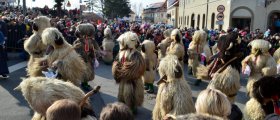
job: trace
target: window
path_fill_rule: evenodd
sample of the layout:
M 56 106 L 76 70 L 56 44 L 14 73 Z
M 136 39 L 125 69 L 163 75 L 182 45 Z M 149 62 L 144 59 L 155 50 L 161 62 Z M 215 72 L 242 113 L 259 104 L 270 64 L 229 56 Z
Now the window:
M 180 18 L 182 17 L 179 17 L 179 24 L 181 24 Z M 171 19 L 170 18 L 170 20 L 171 20 Z
M 187 25 L 189 25 L 189 15 L 187 18 Z
M 184 18 L 184 25 L 186 25 L 186 15 Z
M 195 22 L 195 16 L 196 15 L 192 14 L 191 19 L 191 27 L 194 28 Z
M 215 17 L 215 13 L 212 13 L 211 20 L 211 29 L 214 29 Z
M 204 30 L 205 26 L 205 14 L 203 14 L 203 16 L 202 27 Z
M 197 27 L 199 30 L 200 26 L 200 15 L 198 15 L 197 18 Z

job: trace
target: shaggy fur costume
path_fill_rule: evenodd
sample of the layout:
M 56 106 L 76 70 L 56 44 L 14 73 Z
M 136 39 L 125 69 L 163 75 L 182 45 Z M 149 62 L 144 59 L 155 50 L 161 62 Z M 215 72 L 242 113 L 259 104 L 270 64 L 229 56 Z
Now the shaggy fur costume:
M 167 114 L 175 116 L 180 115 L 182 115 L 190 113 L 194 113 L 195 111 L 194 103 L 193 103 L 191 90 L 187 82 L 184 78 L 183 71 L 183 69 L 177 57 L 173 55 L 167 55 L 166 57 L 162 59 L 159 65 L 159 73 L 162 79 L 165 75 L 167 79 L 163 82 L 159 84 L 159 87 L 156 99 L 156 103 L 154 108 L 153 111 L 153 120 L 162 120 Z M 177 92 L 180 91 L 182 92 Z
M 142 105 L 144 97 L 144 86 L 142 81 L 141 78 L 144 74 L 145 70 L 146 67 L 144 58 L 142 57 L 141 53 L 136 50 L 137 46 L 138 38 L 137 34 L 136 34 L 132 32 L 127 32 L 123 34 L 118 38 L 118 39 L 120 46 L 120 50 L 116 60 L 114 62 L 112 68 L 112 73 L 114 77 L 114 78 L 119 85 L 119 89 L 118 98 L 119 101 L 124 103 L 127 105 L 135 112 L 137 107 Z
M 280 63 L 280 48 L 279 48 L 274 52 L 273 56 L 277 64 L 277 74 L 280 74 L 280 67 L 279 69 L 280 65 L 279 67 Z
M 170 39 L 171 31 L 169 28 L 167 31 L 166 29 L 163 33 L 163 34 L 165 38 L 165 39 L 161 41 L 162 42 L 157 45 L 158 51 L 158 59 L 160 60 L 166 56 L 166 51 L 167 49 L 170 45 L 172 41 L 171 37 Z
M 51 27 L 50 20 L 48 17 L 44 16 L 41 16 L 34 19 L 33 29 L 33 33 L 24 43 L 24 49 L 29 53 L 30 57 L 29 62 L 28 60 L 27 70 L 27 74 L 30 76 L 42 76 L 42 74 L 41 72 L 37 73 L 32 71 L 33 70 L 32 65 L 34 64 L 35 58 L 40 58 L 44 56 L 46 49 L 47 46 L 42 43 L 41 37 L 43 30 L 49 27 Z
M 171 37 L 172 41 L 170 45 L 167 49 L 167 54 L 169 54 L 176 55 L 178 58 L 180 62 L 182 67 L 184 67 L 184 63 L 183 60 L 185 53 L 184 46 L 182 40 L 182 36 L 179 30 L 178 29 L 174 29 L 171 34 Z
M 207 88 L 214 88 L 219 90 L 224 93 L 232 104 L 234 103 L 236 95 L 240 88 L 240 74 L 239 70 L 241 67 L 240 60 L 241 62 L 242 56 L 240 52 L 239 54 L 239 41 L 237 40 L 238 36 L 237 33 L 230 33 L 230 34 L 220 37 L 217 46 L 219 50 L 218 56 L 217 56 L 211 64 L 206 67 L 200 66 L 199 65 L 198 72 L 198 78 L 203 79 L 212 79 L 209 84 Z
M 253 90 L 252 92 L 253 98 L 251 98 L 251 100 L 246 103 L 245 110 L 246 119 L 251 120 L 255 119 L 260 120 L 265 118 L 265 116 L 275 113 L 277 113 L 274 108 L 278 108 L 279 110 L 279 107 L 275 107 L 279 105 L 279 98 L 276 97 L 280 96 L 280 87 L 279 89 L 280 83 L 280 76 L 278 75 L 274 75 L 276 76 L 265 76 L 258 80 L 253 84 Z
M 251 98 L 252 96 L 252 91 L 253 83 L 257 80 L 261 78 L 262 76 L 266 76 L 275 75 L 277 72 L 277 65 L 274 59 L 270 54 L 268 51 L 269 50 L 271 46 L 269 42 L 264 40 L 255 40 L 251 42 L 248 44 L 252 46 L 251 53 L 250 55 L 245 58 L 242 62 L 242 70 L 245 70 L 245 68 L 248 64 L 249 68 L 250 66 L 251 72 L 248 79 L 247 88 L 248 93 Z
M 188 51 L 189 58 L 188 61 L 188 67 L 190 71 L 190 67 L 191 68 L 193 76 L 196 77 L 197 77 L 197 67 L 199 66 L 200 60 L 200 58 L 199 60 L 201 54 L 203 53 L 206 42 L 207 36 L 206 32 L 202 31 L 196 31 L 194 34 L 193 38 L 189 46 Z
M 214 88 L 219 90 L 225 94 L 228 98 L 231 103 L 233 104 L 235 101 L 235 99 L 240 88 L 240 73 L 236 69 L 231 66 L 228 66 L 224 71 L 220 73 L 216 73 L 213 77 L 208 86 L 208 88 Z
M 244 112 L 244 118 L 247 120 L 264 120 L 265 114 L 264 110 L 262 109 L 261 105 L 255 98 L 251 98 L 245 105 Z
M 75 48 L 76 52 L 80 54 L 86 64 L 86 70 L 84 76 L 83 81 L 87 82 L 88 81 L 94 80 L 95 77 L 94 66 L 96 56 L 96 52 L 99 48 L 94 38 L 95 29 L 93 25 L 89 24 L 80 24 L 77 28 L 75 33 L 77 37 L 77 39 L 78 40 L 74 41 L 73 46 L 75 46 Z
M 155 46 L 154 42 L 147 40 L 145 40 L 142 44 L 142 49 L 141 53 L 145 61 L 146 65 L 146 70 L 143 77 L 142 78 L 142 79 L 144 83 L 145 87 L 149 87 L 146 89 L 149 89 L 149 93 L 153 93 L 154 91 L 153 84 L 155 80 L 156 71 L 157 61 L 157 57 L 155 53 L 154 54 L 155 50 Z
M 113 50 L 115 45 L 112 35 L 111 29 L 108 26 L 104 31 L 104 38 L 102 42 L 103 51 L 104 53 L 103 57 L 103 61 L 107 64 L 112 64 L 113 60 Z
M 206 58 L 206 62 L 207 64 L 212 56 L 212 53 L 210 48 L 207 42 L 204 46 L 203 51 L 203 55 L 204 53 Z
M 47 66 L 51 67 L 53 63 L 57 61 L 61 61 L 63 63 L 62 64 L 58 69 L 59 74 L 61 74 L 61 79 L 65 81 L 69 81 L 76 85 L 77 86 L 79 86 L 84 77 L 83 78 L 86 66 L 84 62 L 80 56 L 75 51 L 72 46 L 67 42 L 59 31 L 55 28 L 48 28 L 46 29 L 45 29 L 42 35 L 42 40 L 45 45 L 49 46 L 47 51 L 49 51 L 48 55 L 40 61 L 39 63 L 43 63 L 41 61 L 47 61 Z M 41 71 L 42 66 L 39 65 L 41 64 L 37 64 L 37 68 L 35 70 Z
M 79 104 L 80 104 L 85 95 L 83 91 L 79 88 L 69 82 L 64 82 L 60 80 L 55 79 L 51 79 L 43 77 L 32 77 L 25 79 L 21 82 L 19 86 L 14 89 L 16 90 L 20 90 L 32 109 L 36 112 L 35 113 L 32 120 L 44 120 L 46 113 L 47 110 L 55 101 L 63 99 L 69 99 Z M 89 118 L 94 118 L 93 116 L 89 117 L 90 115 L 94 114 L 94 113 L 90 106 L 89 101 L 87 101 L 85 106 L 84 107 L 91 111 L 91 114 L 85 114 L 82 116 Z M 91 119 L 87 119 L 85 120 L 89 120 Z

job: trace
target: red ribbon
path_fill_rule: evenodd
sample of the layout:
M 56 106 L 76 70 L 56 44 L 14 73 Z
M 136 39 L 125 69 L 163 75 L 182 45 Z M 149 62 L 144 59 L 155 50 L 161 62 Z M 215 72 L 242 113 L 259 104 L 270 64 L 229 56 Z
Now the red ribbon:
M 278 104 L 279 98 L 276 94 L 275 96 L 272 96 L 274 109 L 274 113 L 278 115 L 280 115 L 280 110 Z
M 89 48 L 88 37 L 86 35 L 85 44 L 85 52 L 89 52 Z
M 125 53 L 127 52 L 125 52 L 122 57 L 121 59 L 121 63 L 124 64 L 125 60 L 126 62 Z

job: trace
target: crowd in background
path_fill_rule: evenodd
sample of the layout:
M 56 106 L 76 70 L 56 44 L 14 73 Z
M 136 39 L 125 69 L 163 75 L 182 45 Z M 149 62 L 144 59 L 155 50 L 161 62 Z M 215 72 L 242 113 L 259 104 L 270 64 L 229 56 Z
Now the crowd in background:
M 63 34 L 67 41 L 71 43 L 76 39 L 75 35 L 74 35 L 76 27 L 79 23 L 83 23 L 88 22 L 93 24 L 96 28 L 95 39 L 100 46 L 102 44 L 103 36 L 103 30 L 109 25 L 112 30 L 113 34 L 113 38 L 116 39 L 123 33 L 127 31 L 132 30 L 138 34 L 141 42 L 145 39 L 153 40 L 156 45 L 162 40 L 164 39 L 163 32 L 165 29 L 169 29 L 171 27 L 164 24 L 131 23 L 118 19 L 111 20 L 107 21 L 94 21 L 86 19 L 79 20 L 77 15 L 80 11 L 76 10 L 72 10 L 68 11 L 66 15 L 62 17 L 58 17 L 47 7 L 43 8 L 38 8 L 28 9 L 27 15 L 23 15 L 21 9 L 13 8 L 8 8 L 2 11 L 1 10 L 0 23 L 0 30 L 6 38 L 6 45 L 9 50 L 23 50 L 23 43 L 24 39 L 28 38 L 32 33 L 32 20 L 36 17 L 40 15 L 46 15 L 51 18 L 51 22 L 53 27 L 57 27 Z M 220 35 L 225 34 L 230 31 L 234 31 L 239 33 L 239 35 L 242 40 L 242 48 L 247 56 L 250 52 L 250 49 L 246 46 L 249 42 L 255 39 L 265 39 L 269 41 L 272 45 L 271 54 L 279 47 L 280 34 L 269 30 L 262 32 L 258 29 L 251 31 L 248 27 L 243 29 L 232 28 L 228 28 L 228 30 L 208 29 L 210 30 L 204 29 L 208 34 L 208 41 L 210 48 L 215 45 Z M 187 48 L 192 39 L 192 36 L 196 30 L 191 28 L 181 28 L 182 35 L 185 48 Z

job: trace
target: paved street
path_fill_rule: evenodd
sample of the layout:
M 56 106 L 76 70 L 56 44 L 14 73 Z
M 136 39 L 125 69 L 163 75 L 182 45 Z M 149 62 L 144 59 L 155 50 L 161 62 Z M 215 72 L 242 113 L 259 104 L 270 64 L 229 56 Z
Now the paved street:
M 12 90 L 20 83 L 22 77 L 25 77 L 26 74 L 25 69 L 27 62 L 19 59 L 15 57 L 11 57 L 8 63 L 11 74 L 9 79 L 1 79 L 0 82 L 0 111 L 0 120 L 30 120 L 33 113 L 28 104 L 23 97 L 19 91 Z M 111 103 L 117 101 L 118 85 L 116 85 L 114 80 L 111 74 L 111 66 L 109 66 L 102 64 L 97 68 L 96 73 L 96 78 L 93 82 L 89 82 L 92 86 L 101 85 L 101 92 L 91 97 L 91 101 L 95 111 L 98 115 L 105 104 Z M 154 94 L 145 94 L 145 100 L 143 106 L 139 110 L 138 114 L 136 117 L 137 120 L 150 120 L 153 107 L 155 103 L 155 99 L 156 95 Z M 241 82 L 242 86 L 238 94 L 237 98 L 236 103 L 241 109 L 243 112 L 244 105 L 248 99 L 246 95 L 246 91 L 245 87 L 247 82 L 246 79 L 242 79 Z M 192 89 L 193 99 L 195 100 L 198 94 L 201 90 L 205 89 L 208 83 L 205 81 L 198 87 L 193 86 L 194 80 L 192 77 L 185 74 L 185 78 L 189 83 Z M 187 70 L 184 71 L 187 73 Z

